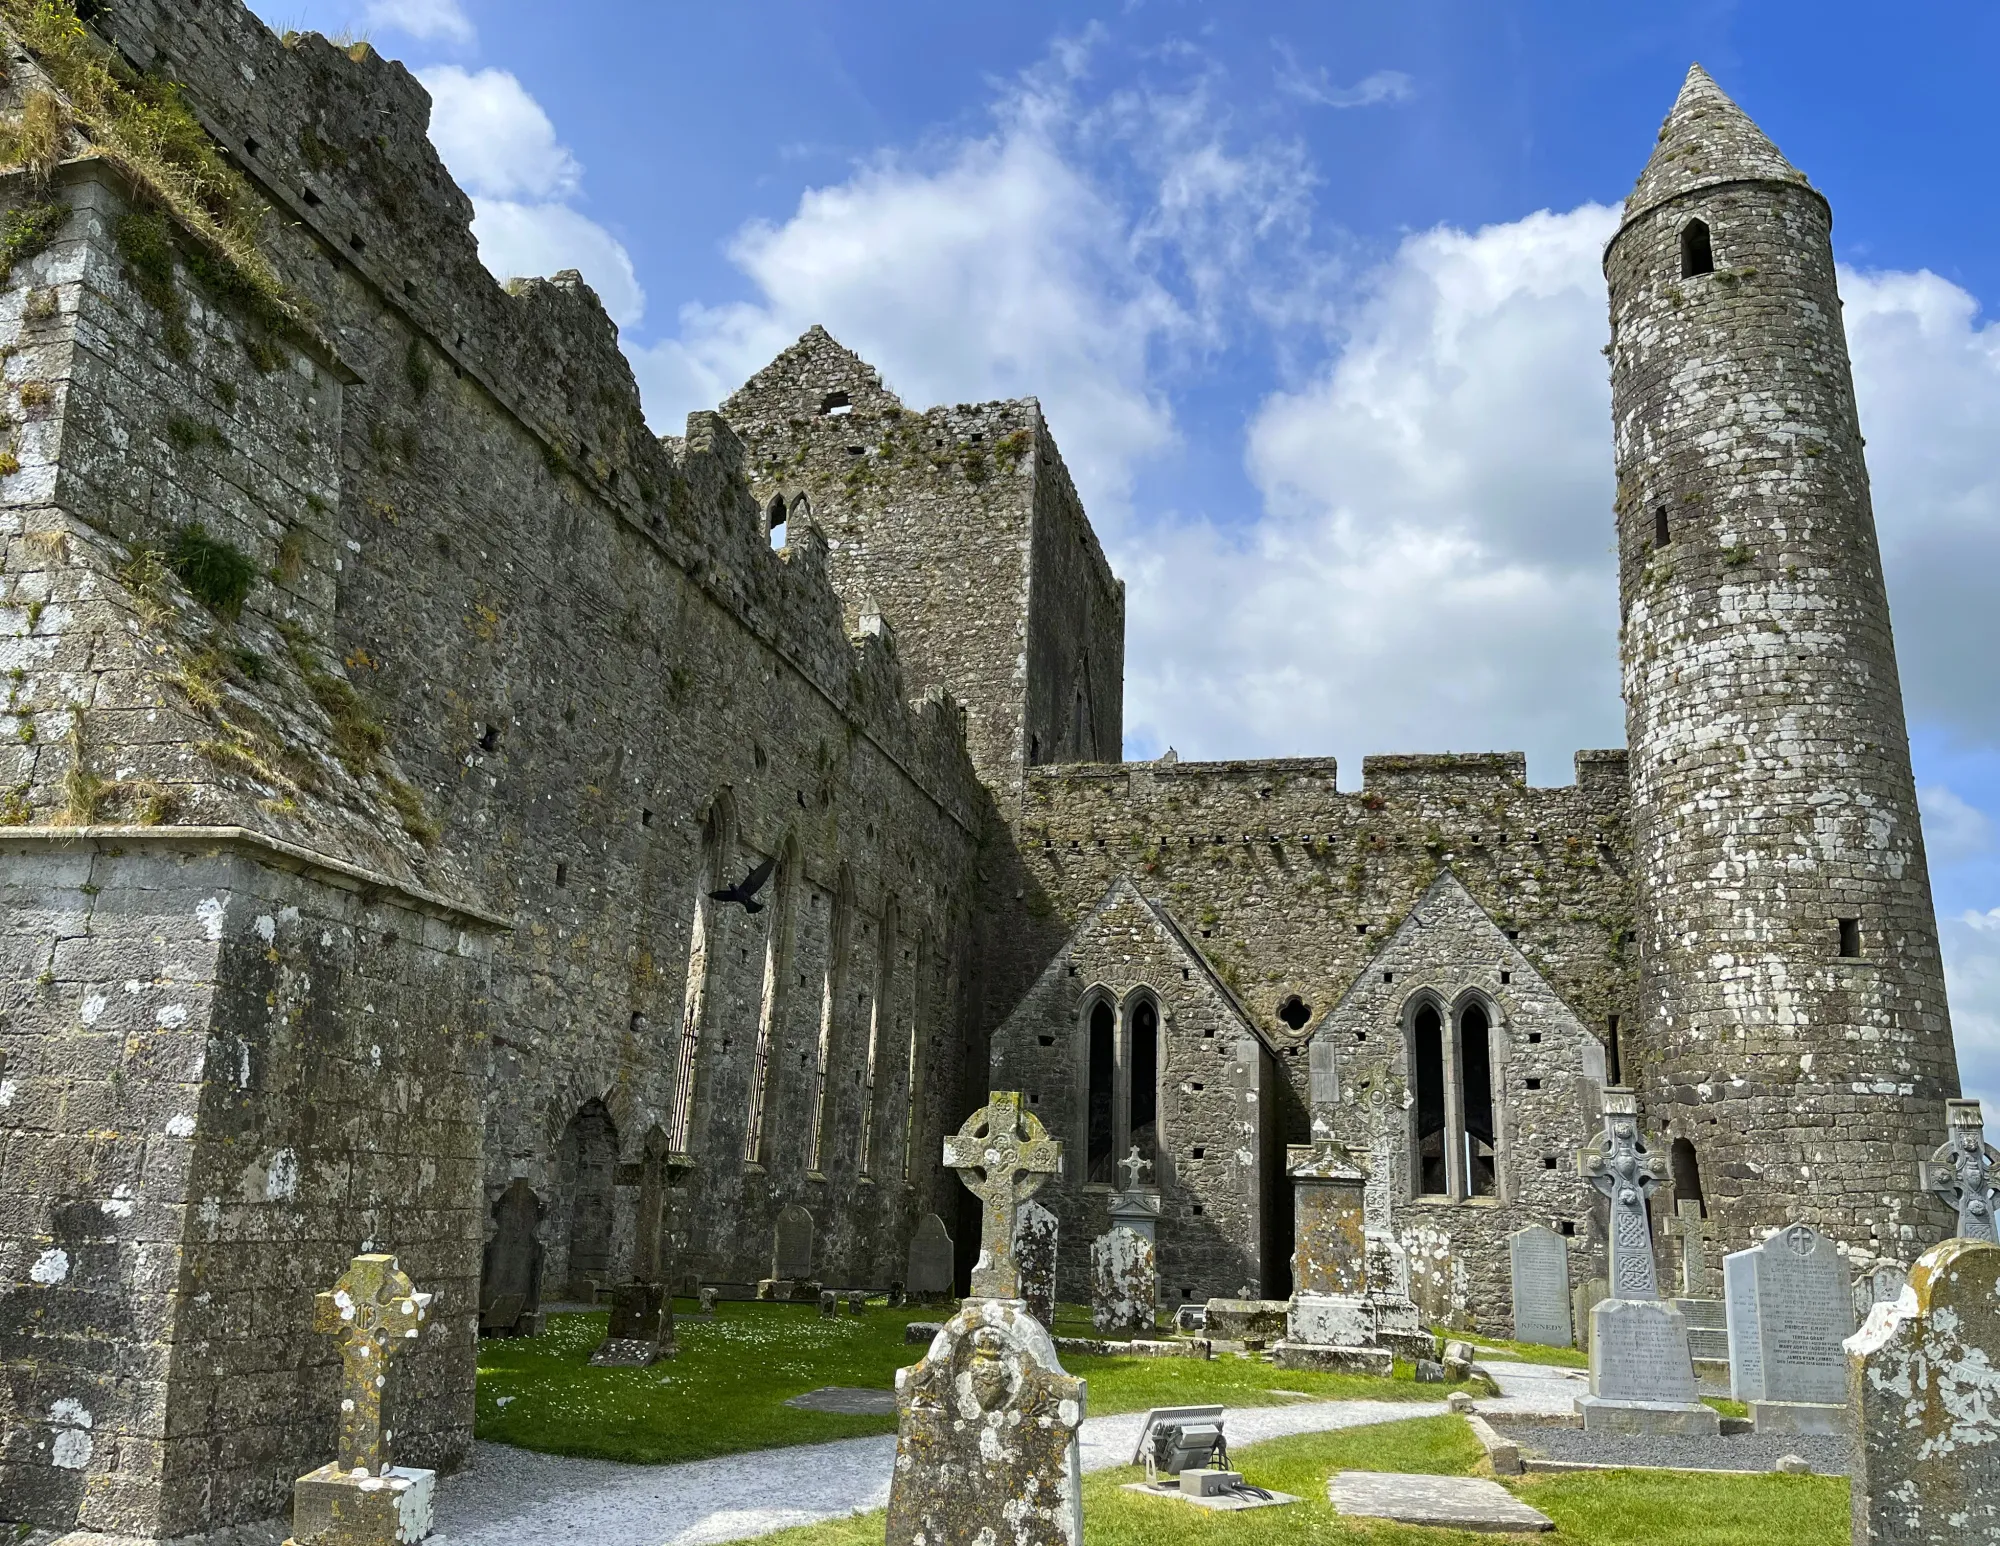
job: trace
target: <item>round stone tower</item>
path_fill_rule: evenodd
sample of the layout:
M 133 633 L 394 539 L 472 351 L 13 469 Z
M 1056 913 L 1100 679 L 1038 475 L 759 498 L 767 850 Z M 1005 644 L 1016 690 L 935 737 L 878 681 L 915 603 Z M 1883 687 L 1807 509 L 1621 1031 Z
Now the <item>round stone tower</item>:
M 1641 1004 L 1622 1047 L 1624 1079 L 1644 1091 L 1648 1124 L 1671 1137 L 1678 1196 L 1700 1189 L 1726 1251 L 1796 1215 L 1851 1245 L 1910 1260 L 1951 1229 L 1943 1208 L 1916 1191 L 1916 1162 L 1943 1140 L 1943 1100 L 1959 1089 L 1934 914 L 1831 246 L 1828 203 L 1697 65 L 1690 72 L 1603 259 L 1610 293 L 1624 688 L 1632 781 Z

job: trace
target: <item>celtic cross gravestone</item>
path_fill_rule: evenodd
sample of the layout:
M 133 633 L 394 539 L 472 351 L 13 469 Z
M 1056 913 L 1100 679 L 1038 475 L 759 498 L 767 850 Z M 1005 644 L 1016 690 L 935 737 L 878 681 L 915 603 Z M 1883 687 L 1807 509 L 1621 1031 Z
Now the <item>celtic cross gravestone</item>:
M 1996 1226 L 1996 1208 L 2000 1208 L 2000 1153 L 1984 1141 L 1982 1110 L 1978 1100 L 1951 1099 L 1946 1102 L 1948 1138 L 1920 1168 L 1920 1186 L 1935 1195 L 1956 1213 L 1955 1237 L 2000 1244 L 2000 1226 Z
M 420 1334 L 432 1296 L 418 1291 L 391 1254 L 356 1255 L 333 1289 L 315 1296 L 314 1329 L 336 1336 L 343 1364 L 336 1459 L 295 1483 L 293 1546 L 382 1546 L 420 1540 L 429 1533 L 434 1472 L 392 1466 L 390 1432 L 383 1426 L 393 1354 Z
M 1020 1298 L 1019 1268 L 1013 1250 L 1016 1211 L 1061 1169 L 1062 1144 L 1050 1139 L 1038 1119 L 1023 1110 L 1021 1093 L 994 1091 L 987 1105 L 967 1120 L 959 1132 L 944 1141 L 944 1164 L 958 1171 L 962 1181 L 982 1202 L 981 1254 L 972 1272 L 971 1289 L 973 1298 Z

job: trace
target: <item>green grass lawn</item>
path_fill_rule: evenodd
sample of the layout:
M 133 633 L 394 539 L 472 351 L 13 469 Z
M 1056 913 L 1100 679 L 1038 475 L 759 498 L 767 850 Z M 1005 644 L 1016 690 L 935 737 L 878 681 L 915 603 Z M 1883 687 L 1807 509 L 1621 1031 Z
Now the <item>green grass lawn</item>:
M 892 1389 L 895 1369 L 917 1362 L 924 1349 L 904 1342 L 907 1321 L 943 1319 L 951 1307 L 896 1310 L 874 1307 L 861 1317 L 821 1318 L 816 1306 L 724 1301 L 712 1322 L 693 1316 L 693 1302 L 676 1301 L 679 1356 L 648 1369 L 599 1369 L 587 1363 L 606 1331 L 606 1312 L 551 1314 L 542 1337 L 481 1341 L 477 1393 L 477 1437 L 547 1452 L 646 1463 L 682 1461 L 749 1450 L 895 1431 L 894 1417 L 845 1416 L 788 1408 L 786 1398 L 827 1385 Z M 1069 1356 L 1064 1368 L 1088 1381 L 1088 1411 L 1098 1415 L 1172 1404 L 1274 1405 L 1299 1399 L 1439 1400 L 1456 1386 L 1415 1383 L 1404 1369 L 1396 1379 L 1282 1370 L 1261 1361 L 1231 1356 L 1211 1360 Z
M 1121 1484 L 1142 1478 L 1138 1468 L 1099 1472 L 1084 1481 L 1085 1539 L 1089 1546 L 1156 1546 L 1162 1539 L 1202 1546 L 1490 1546 L 1492 1535 L 1342 1519 L 1326 1501 L 1326 1479 L 1339 1469 L 1463 1475 L 1479 1466 L 1484 1453 L 1461 1418 L 1442 1416 L 1265 1442 L 1231 1457 L 1250 1482 L 1301 1497 L 1298 1505 L 1238 1514 L 1209 1514 L 1178 1502 L 1124 1492 Z M 1625 1471 L 1531 1476 L 1511 1485 L 1513 1491 L 1556 1521 L 1557 1531 L 1531 1539 L 1569 1546 L 1844 1546 L 1849 1537 L 1848 1486 L 1844 1479 L 1815 1477 L 1679 1475 Z M 880 1511 L 762 1537 L 767 1546 L 880 1546 L 885 1517 Z
M 1448 1340 L 1467 1340 L 1478 1350 L 1491 1349 L 1503 1350 L 1517 1355 L 1515 1359 L 1502 1359 L 1493 1361 L 1502 1364 L 1515 1361 L 1570 1368 L 1584 1369 L 1588 1367 L 1588 1355 L 1579 1349 L 1505 1340 L 1446 1330 L 1442 1333 Z

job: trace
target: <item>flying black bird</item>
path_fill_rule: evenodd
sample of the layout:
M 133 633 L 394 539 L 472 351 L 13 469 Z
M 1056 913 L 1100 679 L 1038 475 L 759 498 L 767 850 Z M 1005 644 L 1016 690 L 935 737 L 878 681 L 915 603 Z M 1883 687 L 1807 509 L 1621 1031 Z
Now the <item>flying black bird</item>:
M 708 892 L 710 899 L 722 902 L 740 903 L 747 913 L 753 914 L 764 909 L 764 904 L 754 899 L 756 894 L 766 883 L 775 867 L 776 856 L 766 859 L 747 874 L 743 880 L 730 888 Z

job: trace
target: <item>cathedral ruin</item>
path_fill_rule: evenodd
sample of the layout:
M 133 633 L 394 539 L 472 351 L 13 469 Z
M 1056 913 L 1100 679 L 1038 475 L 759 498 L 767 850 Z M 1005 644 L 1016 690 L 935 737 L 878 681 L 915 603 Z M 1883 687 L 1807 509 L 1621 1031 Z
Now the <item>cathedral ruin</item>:
M 1959 1086 L 1824 199 L 1698 68 L 1689 75 L 1607 251 L 1627 750 L 1578 752 L 1573 784 L 1531 788 L 1519 753 L 1370 757 L 1347 793 L 1330 759 L 1122 762 L 1124 598 L 1035 400 L 917 408 L 818 327 L 678 436 L 652 434 L 611 321 L 577 274 L 497 283 L 480 264 L 464 196 L 428 143 L 426 92 L 371 48 L 270 32 L 234 0 L 36 7 L 5 0 L 4 413 L 0 874 L 8 906 L 0 1032 L 0 1493 L 23 1520 L 156 1539 L 270 1519 L 329 1450 L 336 1379 L 311 1300 L 358 1251 L 390 1251 L 435 1298 L 393 1414 L 398 1455 L 446 1470 L 470 1456 L 476 1343 L 548 1301 L 602 1298 L 653 1256 L 674 1285 L 744 1290 L 768 1273 L 780 1213 L 810 1215 L 813 1276 L 845 1286 L 898 1280 L 918 1220 L 941 1213 L 968 1271 L 976 1241 L 940 1148 L 991 1087 L 1017 1090 L 1071 1159 L 1041 1195 L 1073 1242 L 1101 1232 L 1118 1161 L 1137 1147 L 1160 1183 L 1159 1274 L 1170 1299 L 1288 1292 L 1292 1226 L 1286 1148 L 1335 1135 L 1367 1161 L 1371 1225 L 1394 1237 L 1432 1319 L 1507 1331 L 1506 1234 L 1540 1222 L 1567 1236 L 1581 1275 L 1603 1259 L 1603 1219 L 1574 1165 L 1610 1083 L 1631 1085 L 1723 1250 L 1805 1218 L 1860 1256 L 1912 1259 L 1951 1227 L 1915 1175 Z M 191 125 L 149 149 L 132 135 L 131 100 Z M 1067 1252 L 1061 1291 L 1082 1298 L 1083 1252 Z

